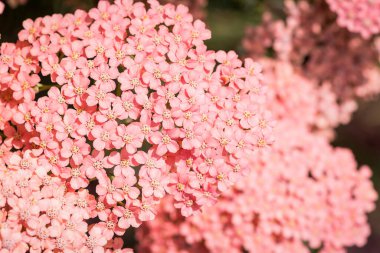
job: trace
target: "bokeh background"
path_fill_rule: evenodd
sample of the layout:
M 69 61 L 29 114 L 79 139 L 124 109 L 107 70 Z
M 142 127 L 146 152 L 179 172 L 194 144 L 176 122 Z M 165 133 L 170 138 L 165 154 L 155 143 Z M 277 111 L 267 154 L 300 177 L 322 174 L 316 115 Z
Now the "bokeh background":
M 196 11 L 200 11 L 198 15 L 204 19 L 213 34 L 212 39 L 206 43 L 210 49 L 236 50 L 242 55 L 244 55 L 244 51 L 241 46 L 241 41 L 244 35 L 245 29 L 248 25 L 254 25 L 260 23 L 264 10 L 270 10 L 276 17 L 281 18 L 285 16 L 283 4 L 283 0 L 208 0 L 207 6 Z M 360 102 L 359 110 L 356 111 L 351 122 L 338 128 L 336 132 L 336 137 L 333 143 L 335 145 L 350 148 L 354 153 L 359 164 L 367 164 L 373 169 L 373 179 L 377 192 L 380 192 L 380 98 L 376 97 L 368 101 L 364 101 Z M 17 8 L 13 9 L 8 6 L 5 11 L 0 17 L 0 26 L 1 42 L 12 42 L 16 41 L 18 31 L 22 28 L 22 21 L 28 18 L 34 18 L 55 13 L 64 13 L 71 12 L 77 9 L 89 9 L 97 4 L 97 0 L 29 0 L 26 4 L 18 6 Z M 369 219 L 372 230 L 372 234 L 368 240 L 368 244 L 363 248 L 353 248 L 348 251 L 352 253 L 380 253 L 380 208 L 378 203 L 376 210 L 369 215 Z M 132 240 L 129 246 L 133 246 L 136 242 Z M 189 3 L 199 0 L 188 0 Z

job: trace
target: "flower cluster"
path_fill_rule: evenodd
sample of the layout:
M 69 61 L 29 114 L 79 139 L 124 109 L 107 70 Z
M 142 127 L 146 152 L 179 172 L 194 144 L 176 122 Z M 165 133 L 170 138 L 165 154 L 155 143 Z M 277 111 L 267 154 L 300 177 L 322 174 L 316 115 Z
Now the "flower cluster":
M 337 14 L 337 21 L 340 26 L 347 28 L 350 32 L 360 33 L 363 38 L 367 39 L 372 36 L 380 33 L 380 0 L 325 0 L 329 5 L 330 9 Z
M 183 252 L 261 252 L 306 253 L 313 249 L 323 253 L 345 253 L 345 247 L 364 245 L 370 232 L 366 214 L 374 210 L 377 194 L 370 180 L 371 170 L 365 165 L 358 169 L 351 150 L 331 147 L 325 135 L 316 134 L 312 126 L 318 126 L 325 130 L 333 127 L 334 118 L 341 114 L 337 110 L 336 100 L 328 98 L 334 94 L 327 90 L 323 93 L 311 82 L 301 76 L 286 62 L 264 59 L 263 63 L 265 77 L 268 87 L 268 103 L 273 111 L 273 116 L 276 120 L 276 140 L 269 155 L 251 158 L 250 163 L 254 168 L 244 180 L 240 181 L 213 206 L 207 208 L 203 214 L 185 219 L 172 206 L 172 199 L 168 198 L 163 201 L 157 217 L 154 221 L 146 223 L 138 231 L 138 239 L 140 243 L 140 252 L 167 252 L 172 253 Z
M 265 87 L 261 81 L 261 66 L 248 58 L 243 63 L 234 52 L 209 51 L 203 42 L 212 35 L 199 20 L 194 21 L 186 6 L 160 5 L 156 0 L 151 0 L 149 10 L 141 3 L 135 3 L 131 0 L 117 0 L 114 5 L 104 0 L 88 12 L 78 10 L 73 14 L 62 15 L 58 14 L 24 22 L 17 44 L 3 43 L 1 47 L 0 75 L 1 79 L 0 122 L 3 140 L 0 146 L 0 164 L 1 168 L 0 195 L 1 221 L 5 224 L 0 235 L 4 247 L 10 251 L 51 251 L 64 248 L 77 252 L 101 252 L 122 247 L 122 241 L 112 238 L 122 235 L 130 227 L 138 227 L 142 222 L 154 219 L 157 205 L 164 196 L 170 194 L 182 215 L 189 216 L 203 207 L 212 205 L 220 194 L 227 191 L 251 167 L 248 163 L 252 156 L 261 156 L 272 141 L 272 120 L 265 103 Z
M 379 53 L 372 41 L 366 40 L 338 26 L 334 15 L 323 1 L 317 1 L 313 5 L 306 1 L 295 2 L 291 0 L 286 2 L 287 17 L 285 21 L 272 19 L 269 14 L 265 14 L 263 23 L 256 27 L 247 28 L 247 35 L 243 42 L 244 47 L 250 57 L 263 57 L 269 48 L 275 51 L 275 58 L 290 62 L 297 70 L 301 74 L 321 87 L 330 86 L 339 101 L 339 105 L 343 108 L 352 107 L 357 98 L 368 98 L 380 93 L 380 73 L 378 67 Z

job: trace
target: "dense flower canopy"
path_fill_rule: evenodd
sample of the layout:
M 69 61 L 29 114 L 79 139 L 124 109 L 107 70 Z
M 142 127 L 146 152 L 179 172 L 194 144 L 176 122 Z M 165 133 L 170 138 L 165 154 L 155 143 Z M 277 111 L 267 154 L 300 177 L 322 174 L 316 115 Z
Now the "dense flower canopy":
M 126 0 L 118 0 L 113 4 L 100 0 L 98 7 L 87 12 L 78 10 L 73 14 L 58 14 L 25 21 L 17 43 L 2 43 L 1 48 L 0 75 L 1 79 L 0 116 L 0 129 L 3 133 L 0 148 L 1 175 L 0 179 L 2 247 L 10 251 L 31 252 L 64 249 L 70 252 L 100 252 L 123 247 L 123 242 L 116 236 L 122 236 L 129 227 L 138 227 L 142 222 L 154 219 L 159 201 L 168 194 L 174 197 L 174 205 L 185 216 L 189 216 L 207 206 L 213 205 L 220 193 L 225 192 L 250 169 L 249 160 L 254 156 L 261 156 L 272 143 L 272 119 L 265 107 L 265 88 L 262 83 L 261 66 L 250 59 L 241 62 L 235 52 L 209 51 L 203 41 L 210 38 L 211 34 L 200 20 L 194 21 L 186 6 L 161 5 L 156 1 L 149 1 L 150 8 L 146 9 L 144 4 Z
M 379 33 L 378 1 L 285 0 L 287 18 L 278 21 L 266 12 L 260 25 L 248 28 L 242 45 L 249 58 L 242 61 L 234 51 L 209 51 L 204 42 L 212 37 L 204 22 L 193 18 L 204 18 L 207 0 L 162 0 L 163 6 L 156 0 L 121 0 L 109 1 L 101 0 L 97 7 L 88 11 L 78 10 L 71 14 L 58 14 L 25 21 L 16 43 L 2 43 L 0 47 L 0 252 L 133 253 L 126 244 L 137 227 L 138 252 L 158 253 L 239 252 L 298 253 L 316 251 L 322 253 L 345 253 L 347 247 L 364 245 L 370 233 L 367 214 L 374 210 L 377 196 L 370 179 L 372 170 L 367 166 L 358 166 L 351 151 L 330 145 L 336 126 L 349 122 L 360 98 L 370 98 L 380 93 L 380 39 L 373 36 Z M 6 4 L 12 8 L 27 1 L 23 0 L 6 0 Z M 0 0 L 0 15 L 5 6 Z

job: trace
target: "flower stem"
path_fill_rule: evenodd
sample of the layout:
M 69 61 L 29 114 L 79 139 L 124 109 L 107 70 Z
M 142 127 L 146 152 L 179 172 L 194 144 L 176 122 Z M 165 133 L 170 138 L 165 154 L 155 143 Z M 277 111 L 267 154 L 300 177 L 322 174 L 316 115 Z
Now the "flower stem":
M 42 92 L 48 90 L 53 87 L 58 87 L 58 84 L 44 84 L 39 83 L 36 87 L 37 87 L 37 93 L 40 92 Z

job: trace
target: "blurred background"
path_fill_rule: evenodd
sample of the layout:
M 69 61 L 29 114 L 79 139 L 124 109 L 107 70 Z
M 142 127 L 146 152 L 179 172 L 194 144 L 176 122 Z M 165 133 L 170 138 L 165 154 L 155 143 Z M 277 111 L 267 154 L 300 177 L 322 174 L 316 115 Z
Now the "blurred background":
M 188 4 L 193 5 L 193 10 L 196 16 L 205 20 L 213 35 L 211 40 L 207 42 L 208 48 L 216 50 L 220 49 L 229 50 L 231 49 L 239 51 L 240 55 L 244 55 L 241 43 L 247 25 L 254 25 L 260 23 L 264 10 L 270 10 L 276 17 L 281 18 L 285 16 L 283 4 L 283 0 L 209 0 L 208 2 L 200 0 L 187 0 Z M 355 113 L 352 120 L 349 124 L 341 126 L 336 130 L 336 137 L 333 143 L 335 145 L 350 148 L 354 153 L 359 164 L 368 164 L 372 169 L 374 174 L 372 178 L 374 182 L 377 192 L 380 192 L 380 98 L 374 98 L 371 100 L 361 102 L 359 108 Z M 28 18 L 34 18 L 55 13 L 64 13 L 71 12 L 77 9 L 89 9 L 97 4 L 97 0 L 30 0 L 26 3 L 22 0 L 10 0 L 4 12 L 0 17 L 0 26 L 1 42 L 12 42 L 16 41 L 18 32 L 22 27 L 22 21 Z M 352 253 L 380 253 L 380 208 L 378 204 L 377 209 L 369 215 L 369 219 L 372 229 L 372 234 L 368 240 L 368 244 L 363 248 L 353 248 L 348 251 Z M 130 242 L 131 245 L 136 242 Z

